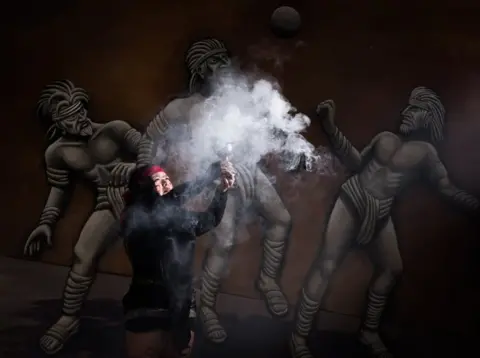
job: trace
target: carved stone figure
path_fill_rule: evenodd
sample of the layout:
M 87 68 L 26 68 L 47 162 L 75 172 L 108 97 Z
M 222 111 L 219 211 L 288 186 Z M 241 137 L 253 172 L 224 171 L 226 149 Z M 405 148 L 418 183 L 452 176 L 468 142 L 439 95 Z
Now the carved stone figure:
M 438 96 L 431 90 L 424 87 L 417 87 L 411 93 L 408 104 L 402 112 L 403 119 L 400 128 L 400 133 L 383 132 L 375 136 L 369 144 L 359 153 L 335 125 L 334 120 L 335 109 L 334 102 L 329 100 L 322 103 L 316 108 L 324 129 L 336 154 L 353 174 L 342 186 L 338 197 L 329 215 L 325 226 L 323 247 L 311 267 L 302 291 L 296 314 L 295 327 L 290 342 L 291 353 L 296 358 L 312 358 L 306 340 L 329 283 L 331 277 L 350 249 L 355 245 L 365 248 L 374 264 L 374 276 L 369 290 L 366 310 L 360 333 L 360 340 L 374 357 L 391 357 L 379 334 L 379 325 L 388 297 L 394 286 L 396 279 L 402 272 L 402 259 L 398 248 L 395 228 L 391 216 L 391 211 L 394 200 L 401 190 L 417 179 L 420 173 L 425 174 L 442 195 L 453 202 L 468 209 L 475 210 L 479 208 L 479 201 L 468 193 L 454 186 L 450 180 L 446 169 L 439 158 L 435 146 L 442 138 L 445 110 Z
M 114 121 L 104 124 L 93 123 L 88 116 L 86 107 L 89 98 L 85 90 L 75 86 L 70 80 L 54 81 L 42 91 L 37 108 L 40 116 L 49 118 L 53 123 L 48 132 L 50 144 L 45 152 L 46 176 L 51 189 L 38 224 L 28 238 L 24 249 L 25 255 L 35 255 L 46 246 L 51 246 L 54 227 L 61 214 L 69 187 L 74 184 L 73 175 L 80 174 L 96 187 L 97 194 L 95 208 L 83 227 L 73 251 L 74 257 L 64 290 L 62 314 L 57 322 L 49 328 L 40 340 L 41 348 L 48 354 L 53 354 L 61 350 L 64 344 L 79 328 L 79 313 L 95 277 L 98 261 L 115 236 L 114 228 L 124 204 L 123 196 L 130 174 L 134 170 L 141 134 L 124 121 Z
M 275 189 L 267 177 L 258 166 L 242 165 L 241 161 L 235 161 L 234 165 L 237 172 L 237 186 L 229 192 L 225 215 L 218 227 L 212 231 L 215 242 L 206 255 L 202 278 L 199 311 L 206 337 L 213 342 L 220 343 L 226 339 L 227 335 L 219 320 L 215 307 L 222 276 L 227 269 L 232 248 L 236 243 L 237 226 L 240 222 L 242 211 L 253 202 L 265 224 L 264 257 L 260 273 L 256 285 L 262 295 L 271 314 L 275 316 L 285 316 L 288 310 L 288 303 L 277 282 L 291 227 L 291 217 Z M 231 61 L 225 45 L 219 40 L 210 38 L 194 42 L 186 53 L 185 61 L 190 73 L 189 95 L 172 100 L 158 113 L 148 126 L 142 140 L 139 164 L 149 164 L 157 152 L 157 148 L 164 149 L 176 144 L 166 142 L 166 131 L 184 127 L 175 133 L 188 133 L 189 124 L 196 120 L 196 111 L 211 93 L 210 78 L 230 65 Z M 165 158 L 160 154 L 158 160 L 160 165 Z M 181 141 L 182 135 L 178 134 L 175 140 Z

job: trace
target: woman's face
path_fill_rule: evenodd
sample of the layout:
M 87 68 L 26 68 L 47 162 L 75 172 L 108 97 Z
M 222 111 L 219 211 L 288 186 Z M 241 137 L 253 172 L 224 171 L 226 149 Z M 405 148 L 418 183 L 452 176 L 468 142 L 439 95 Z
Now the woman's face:
M 160 172 L 152 175 L 151 177 L 154 183 L 155 187 L 155 189 L 158 193 L 161 196 L 165 195 L 173 189 L 173 185 L 168 176 L 165 172 Z

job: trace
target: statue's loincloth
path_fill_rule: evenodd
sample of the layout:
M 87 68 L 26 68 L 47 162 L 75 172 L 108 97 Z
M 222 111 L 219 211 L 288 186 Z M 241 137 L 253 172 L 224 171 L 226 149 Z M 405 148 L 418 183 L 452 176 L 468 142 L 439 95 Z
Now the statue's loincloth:
M 97 193 L 95 211 L 102 210 L 111 210 L 116 220 L 119 218 L 125 206 L 124 195 L 127 190 L 131 172 L 119 178 L 113 178 L 112 174 L 108 177 L 102 178 L 97 184 Z M 123 165 L 126 163 L 119 163 L 116 165 Z M 115 185 L 111 184 L 114 182 L 118 184 Z
M 94 209 L 95 211 L 104 210 L 111 210 L 114 215 L 115 219 L 119 218 L 125 204 L 123 196 L 127 189 L 127 185 L 123 186 L 116 186 L 108 185 L 106 186 L 98 187 L 97 192 L 96 205 Z
M 356 212 L 357 218 L 360 222 L 360 226 L 356 241 L 359 245 L 365 245 L 369 243 L 377 232 L 384 227 L 390 215 L 394 197 L 386 199 L 380 199 L 376 198 L 366 191 L 362 186 L 357 175 L 355 175 L 347 180 L 341 187 L 340 196 L 350 204 Z

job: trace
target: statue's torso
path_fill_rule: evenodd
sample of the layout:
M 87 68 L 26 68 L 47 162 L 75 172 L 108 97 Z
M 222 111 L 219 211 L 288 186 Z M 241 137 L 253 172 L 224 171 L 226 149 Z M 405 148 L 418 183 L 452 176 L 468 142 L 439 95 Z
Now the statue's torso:
M 419 173 L 422 165 L 429 150 L 429 143 L 421 141 L 404 141 L 399 137 L 393 133 L 385 132 L 376 142 L 371 151 L 368 162 L 359 174 L 360 183 L 370 194 L 379 199 L 384 199 L 393 197 Z
M 206 98 L 197 92 L 187 97 L 176 98 L 169 102 L 162 110 L 162 115 L 168 124 L 167 138 L 168 146 L 163 149 L 166 153 L 167 162 L 175 169 L 177 181 L 193 180 L 192 173 L 197 173 L 202 171 L 201 165 L 198 161 L 198 156 L 194 152 L 195 148 L 193 135 L 194 127 L 198 125 L 199 121 L 204 120 L 203 112 Z
M 168 103 L 164 108 L 163 113 L 170 124 L 171 133 L 167 136 L 173 140 L 168 141 L 180 158 L 183 154 L 189 154 L 188 151 L 178 150 L 191 142 L 191 148 L 198 148 L 198 143 L 202 142 L 203 138 L 199 137 L 198 132 L 196 137 L 194 131 L 196 126 L 201 126 L 200 121 L 204 121 L 207 119 L 206 112 L 208 109 L 208 99 L 199 93 L 196 93 L 184 98 L 177 98 Z M 235 143 L 229 156 L 230 160 L 237 162 L 244 162 L 244 164 L 252 164 L 249 160 L 245 160 L 249 155 L 249 145 L 248 141 L 244 143 Z M 224 148 L 217 148 L 220 153 Z
M 107 124 L 98 125 L 93 134 L 89 139 L 84 141 L 72 139 L 62 138 L 55 143 L 57 153 L 65 164 L 71 171 L 79 173 L 89 180 L 96 183 L 102 183 L 110 175 L 113 168 L 120 162 L 127 161 L 126 154 L 122 149 L 122 144 L 111 125 Z
M 172 166 L 176 172 L 176 179 L 180 182 L 189 180 L 193 180 L 196 175 L 200 175 L 212 163 L 208 162 L 203 163 L 198 158 L 203 159 L 201 153 L 194 153 L 199 143 L 203 138 L 195 138 L 195 133 L 192 132 L 196 125 L 200 125 L 199 121 L 204 121 L 206 106 L 208 107 L 207 98 L 197 92 L 187 97 L 181 98 L 177 98 L 169 102 L 163 109 L 163 114 L 167 120 L 171 131 L 168 135 L 169 141 L 168 157 L 173 161 Z M 245 202 L 249 202 L 254 194 L 254 186 L 256 171 L 256 165 L 246 162 L 242 155 L 246 152 L 240 145 L 235 145 L 229 158 L 235 165 L 237 172 L 237 185 Z M 206 160 L 212 159 L 207 156 Z M 184 168 L 185 164 L 189 168 Z M 218 148 L 220 151 L 224 148 Z
M 179 124 L 188 126 L 195 125 L 195 122 L 202 119 L 202 112 L 203 108 L 206 98 L 200 94 L 194 93 L 187 97 L 176 98 L 171 101 L 164 107 L 163 111 L 165 116 L 168 120 L 171 125 L 177 125 Z

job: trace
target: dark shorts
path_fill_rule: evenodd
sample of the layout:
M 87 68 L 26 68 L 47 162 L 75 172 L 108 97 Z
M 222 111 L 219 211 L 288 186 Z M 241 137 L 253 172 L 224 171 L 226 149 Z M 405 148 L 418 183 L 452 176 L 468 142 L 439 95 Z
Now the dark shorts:
M 125 330 L 134 333 L 142 333 L 155 331 L 159 330 L 163 331 L 172 332 L 174 343 L 179 350 L 183 350 L 188 346 L 191 336 L 191 331 L 193 331 L 195 326 L 196 314 L 195 294 L 194 293 L 191 302 L 180 315 L 178 320 L 174 323 L 168 309 L 156 308 L 158 309 L 140 307 L 136 308 L 126 308 L 125 313 Z
M 189 318 L 187 321 L 180 325 L 173 328 L 170 320 L 154 317 L 137 317 L 125 321 L 125 329 L 130 332 L 135 333 L 142 333 L 160 330 L 170 332 L 172 333 L 174 344 L 180 351 L 188 347 L 191 337 L 191 333 L 194 328 L 194 319 Z

